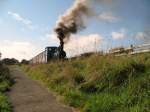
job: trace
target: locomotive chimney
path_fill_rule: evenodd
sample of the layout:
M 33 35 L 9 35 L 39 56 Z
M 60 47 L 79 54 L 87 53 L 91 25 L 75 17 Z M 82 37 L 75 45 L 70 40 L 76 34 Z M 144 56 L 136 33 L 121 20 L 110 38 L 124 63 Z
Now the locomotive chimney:
M 61 59 L 65 57 L 66 57 L 66 53 L 64 51 L 64 40 L 65 36 L 64 31 L 60 28 L 56 28 L 55 31 L 57 33 L 57 37 L 58 37 L 60 41 L 60 45 L 58 49 L 59 49 L 59 54 L 60 52 L 59 57 Z
M 59 37 L 60 42 L 60 46 L 59 46 L 61 51 L 63 51 L 64 47 L 64 40 L 62 40 L 66 37 L 65 36 L 62 30 L 62 29 L 58 28 L 59 29 L 55 29 L 55 30 L 57 34 L 58 39 Z

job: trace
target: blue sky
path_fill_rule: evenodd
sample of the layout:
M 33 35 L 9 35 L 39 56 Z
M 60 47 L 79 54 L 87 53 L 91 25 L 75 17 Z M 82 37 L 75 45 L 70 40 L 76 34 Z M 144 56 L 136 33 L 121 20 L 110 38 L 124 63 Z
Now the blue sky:
M 6 57 L 15 57 L 20 60 L 24 58 L 29 59 L 41 51 L 47 46 L 51 46 L 58 45 L 58 41 L 55 37 L 53 33 L 53 29 L 59 16 L 64 14 L 66 10 L 72 6 L 74 0 L 16 0 L 0 0 L 0 40 L 1 38 L 0 46 L 0 50 L 3 54 L 3 58 Z M 104 49 L 122 45 L 127 46 L 131 44 L 136 44 L 140 43 L 145 42 L 145 38 L 149 42 L 149 35 L 144 31 L 150 29 L 150 0 L 114 0 L 114 3 L 107 5 L 99 4 L 95 5 L 95 9 L 99 14 L 99 18 L 92 18 L 88 20 L 87 28 L 81 31 L 76 35 L 77 39 L 73 39 L 70 43 L 68 42 L 66 49 L 73 50 L 70 47 L 74 46 L 75 49 L 74 41 L 78 42 L 79 46 L 82 44 L 86 47 L 91 45 L 91 50 L 95 48 L 93 48 L 92 40 L 88 38 L 93 38 L 99 40 L 96 44 L 100 44 L 97 49 L 101 46 L 100 48 Z M 81 40 L 85 42 L 83 44 Z

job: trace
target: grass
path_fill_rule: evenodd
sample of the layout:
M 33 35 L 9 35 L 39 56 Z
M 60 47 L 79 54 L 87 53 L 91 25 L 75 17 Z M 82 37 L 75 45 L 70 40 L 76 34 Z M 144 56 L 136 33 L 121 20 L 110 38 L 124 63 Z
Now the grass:
M 132 56 L 124 56 L 120 57 L 108 56 L 103 56 L 93 55 L 89 57 L 81 58 L 74 59 L 74 60 L 49 62 L 49 64 L 34 65 L 22 65 L 21 67 L 31 78 L 39 81 L 51 90 L 55 91 L 60 96 L 60 100 L 67 104 L 71 106 L 79 109 L 83 112 L 149 112 L 150 108 L 150 100 L 149 102 L 150 96 L 150 53 L 146 53 L 144 54 L 140 54 Z
M 0 112 L 12 112 L 11 105 L 6 95 L 5 94 L 6 91 L 8 91 L 12 83 L 12 79 L 10 78 L 9 69 L 5 66 L 0 63 Z

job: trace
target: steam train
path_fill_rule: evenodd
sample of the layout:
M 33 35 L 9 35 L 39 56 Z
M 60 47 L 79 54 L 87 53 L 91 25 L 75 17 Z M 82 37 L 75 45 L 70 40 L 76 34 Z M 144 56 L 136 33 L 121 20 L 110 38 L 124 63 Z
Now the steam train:
M 47 63 L 52 60 L 65 59 L 66 55 L 66 52 L 60 47 L 46 47 L 45 50 L 30 60 L 30 64 L 38 64 Z

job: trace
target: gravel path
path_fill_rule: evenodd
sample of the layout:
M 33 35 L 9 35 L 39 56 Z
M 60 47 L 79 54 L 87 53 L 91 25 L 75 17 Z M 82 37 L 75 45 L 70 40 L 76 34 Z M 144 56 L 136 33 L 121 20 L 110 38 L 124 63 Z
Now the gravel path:
M 13 108 L 14 112 L 73 112 L 71 108 L 70 108 L 58 103 L 55 98 L 52 94 L 53 93 L 48 92 L 48 90 L 43 87 L 35 81 L 34 81 L 30 79 L 18 68 L 11 68 L 11 70 L 10 70 L 12 75 L 15 79 L 16 83 L 15 83 L 10 92 L 8 95 L 10 98 L 10 100 L 12 103 Z

